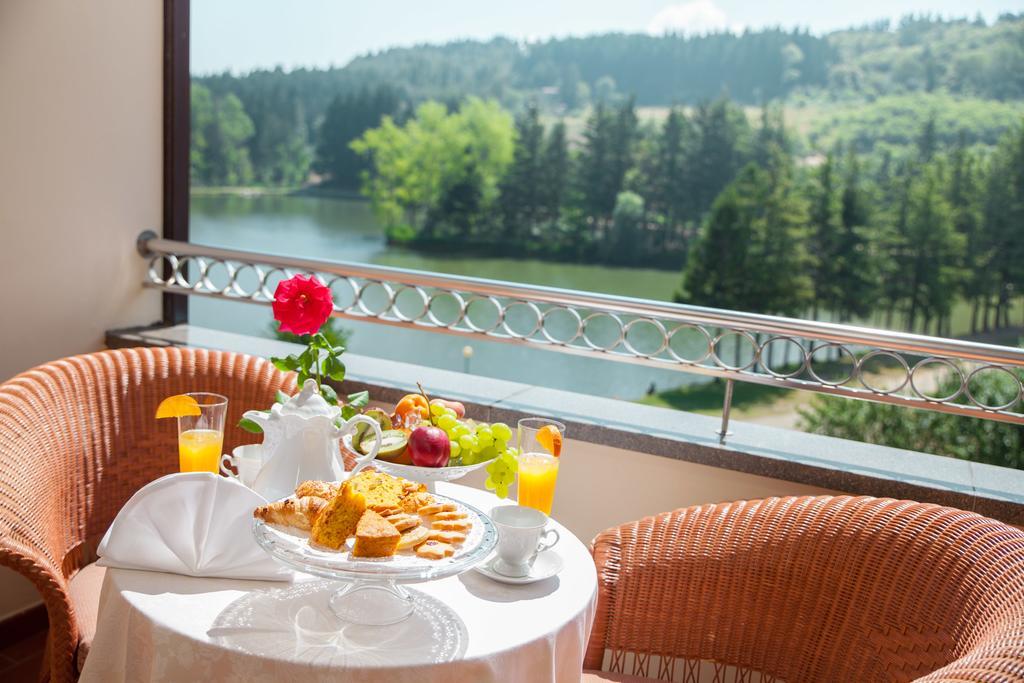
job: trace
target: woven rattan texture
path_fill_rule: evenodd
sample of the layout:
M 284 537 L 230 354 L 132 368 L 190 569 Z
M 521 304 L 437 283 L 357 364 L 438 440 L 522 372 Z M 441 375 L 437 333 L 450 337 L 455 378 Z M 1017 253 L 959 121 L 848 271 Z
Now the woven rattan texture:
M 38 589 L 47 609 L 50 626 L 46 668 L 52 681 L 70 681 L 76 678 L 74 659 L 79 637 L 73 608 L 67 593 L 68 580 L 84 565 L 94 560 L 97 544 L 120 508 L 142 485 L 178 469 L 175 420 L 154 420 L 156 406 L 166 396 L 192 391 L 210 391 L 229 397 L 224 449 L 261 439 L 234 427 L 244 410 L 271 406 L 277 389 L 294 392 L 294 374 L 281 372 L 264 359 L 226 352 L 177 348 L 144 348 L 114 350 L 62 359 L 30 370 L 0 385 L 0 565 L 7 565 L 30 579 Z
M 1024 681 L 1024 531 L 976 514 L 930 504 L 865 497 L 790 497 L 685 508 L 609 529 L 595 538 L 592 548 L 599 575 L 599 606 L 584 666 L 668 680 L 698 681 L 701 667 L 717 680 L 724 664 L 741 680 L 782 680 L 788 683 L 922 681 L 935 683 Z M 719 666 L 693 666 L 702 660 Z

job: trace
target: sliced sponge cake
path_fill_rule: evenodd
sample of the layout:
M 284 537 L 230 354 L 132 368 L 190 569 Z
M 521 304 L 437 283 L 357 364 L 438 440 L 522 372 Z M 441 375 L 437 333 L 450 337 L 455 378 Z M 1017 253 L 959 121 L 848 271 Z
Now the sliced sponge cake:
M 346 485 L 340 491 L 315 518 L 311 531 L 311 539 L 316 543 L 336 550 L 341 548 L 346 542 L 347 538 L 355 532 L 360 519 L 367 508 L 367 504 L 365 496 L 353 487 Z
M 395 554 L 401 537 L 400 533 L 393 525 L 380 515 L 371 510 L 366 510 L 358 522 L 355 532 L 356 539 L 352 553 L 353 557 L 364 557 L 368 558 L 381 557 L 389 557 Z

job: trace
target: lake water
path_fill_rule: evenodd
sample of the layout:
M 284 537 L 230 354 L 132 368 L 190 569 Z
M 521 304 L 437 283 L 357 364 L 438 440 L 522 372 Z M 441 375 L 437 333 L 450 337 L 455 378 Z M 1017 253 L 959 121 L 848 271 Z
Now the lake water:
M 386 246 L 382 231 L 367 202 L 315 197 L 266 195 L 249 197 L 224 195 L 196 195 L 191 198 L 191 239 L 195 243 L 283 255 L 358 262 L 669 301 L 682 276 L 678 273 L 647 269 L 605 267 L 532 260 L 426 255 Z M 348 349 L 355 353 L 454 370 L 463 370 L 462 348 L 468 343 L 475 349 L 468 369 L 475 374 L 617 398 L 636 399 L 653 383 L 661 390 L 703 380 L 685 373 L 582 357 L 519 346 L 346 320 L 342 325 L 353 332 Z M 195 297 L 190 300 L 190 319 L 198 325 L 246 334 L 269 335 L 270 308 Z

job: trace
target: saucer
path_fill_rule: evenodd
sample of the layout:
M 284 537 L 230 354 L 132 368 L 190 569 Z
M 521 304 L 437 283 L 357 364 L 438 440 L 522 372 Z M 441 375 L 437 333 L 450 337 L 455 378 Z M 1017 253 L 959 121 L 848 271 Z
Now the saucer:
M 562 557 L 552 550 L 547 550 L 539 554 L 527 575 L 519 577 L 507 576 L 496 571 L 494 567 L 497 560 L 497 555 L 493 555 L 482 563 L 473 568 L 478 572 L 496 581 L 509 584 L 520 585 L 534 583 L 554 576 L 562 569 L 563 563 Z

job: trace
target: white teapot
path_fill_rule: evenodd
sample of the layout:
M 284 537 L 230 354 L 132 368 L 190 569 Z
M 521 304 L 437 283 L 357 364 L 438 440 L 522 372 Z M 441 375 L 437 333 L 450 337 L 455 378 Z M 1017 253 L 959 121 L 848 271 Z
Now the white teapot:
M 300 392 L 282 404 L 274 404 L 269 414 L 256 410 L 247 411 L 244 416 L 260 425 L 263 431 L 264 463 L 254 483 L 254 490 L 268 500 L 276 500 L 292 495 L 297 485 L 306 480 L 339 481 L 348 477 L 344 470 L 339 449 L 339 439 L 362 423 L 372 427 L 377 438 L 370 453 L 357 459 L 357 466 L 353 472 L 359 470 L 375 458 L 382 439 L 380 426 L 376 420 L 362 415 L 355 416 L 338 427 L 336 423 L 341 411 L 338 406 L 329 404 L 320 394 L 316 380 L 307 379 Z

